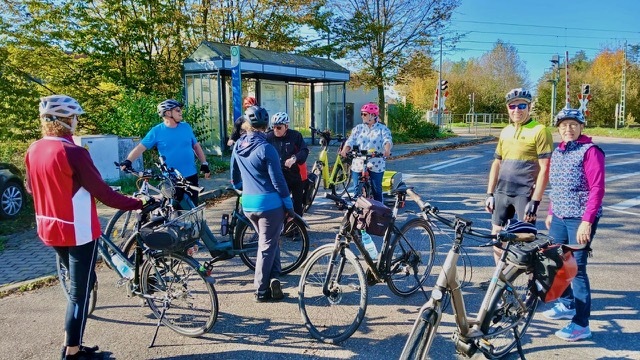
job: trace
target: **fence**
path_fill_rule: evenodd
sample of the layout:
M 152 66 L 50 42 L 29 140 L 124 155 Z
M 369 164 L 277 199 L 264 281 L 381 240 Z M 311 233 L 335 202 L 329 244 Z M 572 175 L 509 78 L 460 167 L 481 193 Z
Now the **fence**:
M 463 131 L 462 129 L 466 128 L 468 134 L 474 134 L 477 136 L 498 135 L 503 127 L 510 122 L 507 114 L 499 113 L 475 113 L 471 114 L 441 114 L 440 127 L 446 129 L 452 130 L 452 128 L 456 128 L 456 132 L 459 133 Z M 432 111 L 427 112 L 426 120 L 433 123 L 437 123 L 437 113 Z

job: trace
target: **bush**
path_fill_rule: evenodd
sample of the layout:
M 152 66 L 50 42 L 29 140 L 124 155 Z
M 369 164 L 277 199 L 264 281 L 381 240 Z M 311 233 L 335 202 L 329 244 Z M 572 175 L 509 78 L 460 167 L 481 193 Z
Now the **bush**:
M 388 125 L 392 133 L 394 142 L 398 143 L 407 142 L 417 142 L 429 139 L 438 138 L 440 135 L 438 126 L 424 120 L 422 111 L 416 108 L 410 103 L 405 104 L 397 104 L 389 108 L 388 115 Z

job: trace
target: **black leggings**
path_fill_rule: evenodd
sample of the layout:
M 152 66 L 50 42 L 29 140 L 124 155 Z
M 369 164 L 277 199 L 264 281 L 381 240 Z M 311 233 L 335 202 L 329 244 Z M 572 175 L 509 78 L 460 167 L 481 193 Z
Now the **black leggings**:
M 87 318 L 90 296 L 90 292 L 94 285 L 96 279 L 95 266 L 97 255 L 97 241 L 91 241 L 89 243 L 77 246 L 65 247 L 53 247 L 60 259 L 61 263 L 68 269 L 70 278 L 70 298 L 67 305 L 65 325 L 66 337 L 65 344 L 68 348 L 81 345 Z

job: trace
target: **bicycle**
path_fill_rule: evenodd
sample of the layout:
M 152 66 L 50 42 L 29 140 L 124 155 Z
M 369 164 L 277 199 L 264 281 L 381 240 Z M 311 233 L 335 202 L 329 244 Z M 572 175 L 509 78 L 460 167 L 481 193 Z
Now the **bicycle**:
M 303 211 L 306 213 L 311 206 L 318 192 L 321 181 L 325 190 L 330 190 L 333 195 L 340 197 L 344 195 L 347 191 L 347 187 L 350 183 L 351 177 L 350 165 L 348 160 L 343 160 L 339 153 L 346 140 L 340 133 L 333 139 L 330 131 L 321 131 L 313 127 L 309 127 L 313 135 L 314 133 L 320 136 L 320 143 L 322 147 L 317 160 L 315 161 L 311 172 L 315 177 L 315 182 L 310 196 L 308 196 L 308 202 L 304 206 Z M 329 164 L 328 148 L 332 140 L 336 140 L 341 144 L 332 167 Z
M 520 355 L 524 359 L 521 341 L 533 317 L 539 300 L 535 293 L 535 287 L 529 266 L 513 262 L 509 258 L 510 248 L 516 244 L 536 240 L 535 234 L 516 234 L 503 231 L 495 235 L 471 230 L 472 222 L 458 216 L 451 220 L 440 215 L 438 208 L 424 202 L 413 190 L 409 190 L 408 195 L 421 209 L 420 213 L 423 219 L 430 222 L 432 217 L 455 231 L 455 237 L 429 299 L 420 310 L 403 350 L 400 359 L 426 359 L 441 320 L 444 300 L 450 296 L 457 327 L 453 335 L 456 351 L 470 358 L 479 350 L 488 358 L 499 358 L 507 354 L 516 346 Z M 459 258 L 465 234 L 480 238 L 493 240 L 481 246 L 494 246 L 503 250 L 499 261 L 496 266 L 489 286 L 484 296 L 479 312 L 475 318 L 470 318 L 466 311 L 464 299 L 457 273 L 457 262 Z
M 227 233 L 221 236 L 228 236 L 228 241 L 218 241 L 209 227 L 203 222 L 200 239 L 212 257 L 211 261 L 205 262 L 205 266 L 209 271 L 215 262 L 232 258 L 238 255 L 248 268 L 254 272 L 258 246 L 258 236 L 251 223 L 241 210 L 240 199 L 240 192 L 230 187 L 225 189 L 237 196 L 235 208 L 228 220 Z M 288 274 L 297 269 L 305 261 L 309 247 L 308 225 L 301 217 L 297 216 L 290 220 L 285 220 L 280 239 L 281 250 L 282 274 Z M 162 158 L 160 163 L 156 164 L 160 170 L 160 174 L 152 175 L 150 171 L 138 173 L 132 170 L 125 171 L 141 177 L 141 175 L 147 178 L 141 187 L 141 191 L 153 190 L 161 193 L 164 202 L 172 206 L 160 207 L 166 211 L 172 211 L 173 207 L 172 203 L 177 202 L 176 195 L 176 189 L 181 189 L 186 192 L 203 190 L 188 183 L 177 170 L 167 167 Z M 120 239 L 129 232 L 128 227 L 131 211 L 118 211 L 108 222 L 106 233 L 117 235 Z M 184 195 L 179 204 L 182 209 L 191 209 L 195 207 L 189 196 Z M 129 240 L 122 243 L 122 250 L 131 257 L 134 241 Z M 159 180 L 161 184 L 159 188 L 155 188 L 148 183 L 149 177 Z
M 134 256 L 131 261 L 118 246 L 103 234 L 98 239 L 98 252 L 102 258 L 119 276 L 118 286 L 126 286 L 128 296 L 137 296 L 144 300 L 158 320 L 155 331 L 149 347 L 153 346 L 158 333 L 159 325 L 163 324 L 179 334 L 190 337 L 197 337 L 209 331 L 214 325 L 217 319 L 219 306 L 213 279 L 208 271 L 189 255 L 197 239 L 196 235 L 201 230 L 203 206 L 186 211 L 175 212 L 171 218 L 150 218 L 152 210 L 162 205 L 158 203 L 141 211 L 136 211 L 134 231 L 130 238 L 135 241 Z M 57 257 L 57 272 L 66 297 L 70 295 L 68 265 L 63 263 Z M 92 312 L 97 299 L 97 286 L 91 292 Z
M 395 200 L 390 222 L 384 234 L 381 250 L 376 260 L 372 259 L 366 250 L 357 227 L 359 212 L 355 202 L 346 200 L 330 194 L 325 195 L 330 199 L 343 204 L 346 208 L 339 231 L 333 244 L 324 245 L 315 250 L 305 264 L 299 283 L 299 306 L 303 321 L 308 330 L 314 338 L 327 343 L 338 343 L 347 339 L 358 329 L 365 316 L 367 305 L 368 285 L 385 282 L 393 293 L 399 296 L 408 296 L 421 289 L 430 273 L 433 266 L 436 250 L 435 237 L 427 221 L 420 218 L 410 219 L 399 229 L 394 222 L 399 208 L 404 203 L 407 189 L 405 186 L 394 190 Z M 356 256 L 350 245 L 354 243 L 361 256 Z M 366 276 L 360 261 L 362 259 L 367 270 Z

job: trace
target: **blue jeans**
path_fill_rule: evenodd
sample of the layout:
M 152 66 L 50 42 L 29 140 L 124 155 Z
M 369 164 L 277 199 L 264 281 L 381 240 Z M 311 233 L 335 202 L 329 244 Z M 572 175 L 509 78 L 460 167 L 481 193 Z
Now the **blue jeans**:
M 585 327 L 589 325 L 589 321 L 591 306 L 591 297 L 590 284 L 586 269 L 588 254 L 586 250 L 573 252 L 578 266 L 577 274 L 571 285 L 558 300 L 561 303 L 569 309 L 575 309 L 576 313 L 572 320 L 573 323 Z M 580 218 L 560 218 L 554 215 L 551 224 L 549 231 L 549 236 L 553 238 L 556 243 L 567 244 L 578 244 L 577 239 L 577 231 L 582 219 Z M 591 227 L 590 243 L 593 240 L 599 219 L 597 217 Z
M 372 198 L 375 200 L 382 202 L 382 190 L 383 172 L 376 172 L 370 171 L 369 174 L 371 186 Z M 355 196 L 359 196 L 361 189 L 358 184 L 361 174 L 360 172 L 352 172 L 352 184 L 349 188 L 349 192 L 354 192 Z

